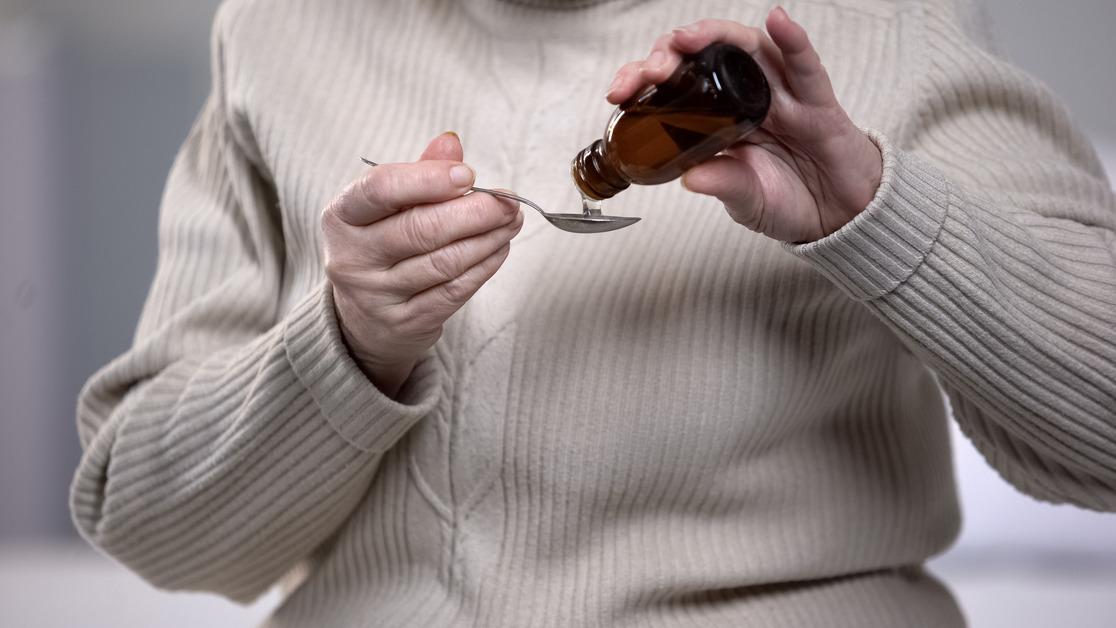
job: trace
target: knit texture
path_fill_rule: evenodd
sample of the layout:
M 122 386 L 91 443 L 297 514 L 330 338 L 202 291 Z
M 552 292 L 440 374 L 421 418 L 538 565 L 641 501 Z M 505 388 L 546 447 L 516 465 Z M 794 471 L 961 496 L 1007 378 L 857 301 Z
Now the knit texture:
M 91 377 L 79 400 L 78 428 L 85 451 L 70 497 L 76 525 L 88 540 L 160 588 L 211 591 L 246 602 L 279 583 L 286 596 L 268 626 L 634 626 L 955 627 L 965 623 L 951 596 L 921 565 L 954 541 L 959 525 L 942 388 L 963 430 L 1010 483 L 1039 499 L 1116 510 L 1116 200 L 1091 149 L 1042 85 L 982 50 L 968 14 L 947 0 L 786 1 L 818 46 L 842 103 L 883 151 L 884 179 L 870 206 L 842 229 L 815 243 L 783 246 L 734 224 L 716 202 L 671 185 L 632 188 L 608 202 L 608 212 L 643 216 L 636 226 L 602 235 L 568 235 L 530 212 L 503 268 L 450 322 L 394 400 L 377 391 L 345 351 L 324 274 L 319 212 L 362 168 L 360 155 L 382 162 L 414 160 L 430 138 L 449 128 L 459 133 L 480 185 L 510 187 L 554 211 L 577 211 L 568 160 L 601 133 L 612 108 L 603 98 L 614 68 L 645 53 L 656 35 L 704 16 L 761 24 L 769 5 L 752 1 L 232 0 L 221 7 L 213 29 L 213 91 L 172 168 L 161 209 L 159 266 L 131 349 Z

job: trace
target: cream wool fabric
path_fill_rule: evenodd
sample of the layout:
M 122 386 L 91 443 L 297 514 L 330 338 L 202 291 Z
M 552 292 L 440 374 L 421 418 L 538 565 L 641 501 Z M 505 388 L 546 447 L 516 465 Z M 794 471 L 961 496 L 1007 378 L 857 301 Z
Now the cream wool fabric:
M 752 1 L 234 0 L 221 7 L 213 32 L 213 91 L 174 165 L 161 208 L 159 265 L 132 349 L 93 376 L 79 399 L 78 426 L 85 453 L 71 490 L 73 516 L 84 537 L 160 588 L 213 591 L 246 602 L 280 581 L 287 595 L 270 626 L 705 626 L 948 627 L 964 625 L 952 596 L 920 565 L 951 544 L 960 526 L 940 384 L 948 392 L 957 421 L 1006 479 L 1035 498 L 1116 510 L 1116 202 L 1095 156 L 1052 96 L 1033 80 L 982 51 L 968 16 L 945 1 L 828 0 L 785 3 L 811 34 L 854 121 L 872 132 L 884 155 L 884 179 L 871 206 L 838 232 L 808 245 L 783 246 L 734 224 L 715 201 L 669 185 L 631 188 L 609 203 L 608 211 L 645 218 L 622 232 L 588 236 L 559 232 L 531 211 L 504 267 L 449 323 L 395 401 L 379 393 L 345 353 L 324 279 L 318 214 L 363 168 L 357 157 L 408 162 L 440 131 L 456 130 L 481 185 L 509 187 L 558 212 L 577 209 L 567 164 L 577 150 L 599 136 L 612 109 L 602 97 L 613 71 L 671 27 L 709 16 L 759 25 L 770 5 Z

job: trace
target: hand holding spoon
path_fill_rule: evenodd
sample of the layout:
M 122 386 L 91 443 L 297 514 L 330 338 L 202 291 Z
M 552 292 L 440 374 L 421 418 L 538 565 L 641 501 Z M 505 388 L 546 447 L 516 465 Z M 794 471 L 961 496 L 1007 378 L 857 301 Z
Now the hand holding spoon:
M 546 220 L 559 229 L 575 233 L 598 233 L 610 231 L 625 227 L 639 221 L 640 217 L 629 217 L 601 215 L 599 207 L 593 207 L 586 203 L 582 213 L 552 213 L 544 211 L 540 206 L 527 199 L 508 192 L 477 187 L 470 187 L 471 192 L 481 192 L 511 199 L 529 206 L 538 211 Z M 362 157 L 361 161 L 370 166 L 377 166 L 377 163 Z

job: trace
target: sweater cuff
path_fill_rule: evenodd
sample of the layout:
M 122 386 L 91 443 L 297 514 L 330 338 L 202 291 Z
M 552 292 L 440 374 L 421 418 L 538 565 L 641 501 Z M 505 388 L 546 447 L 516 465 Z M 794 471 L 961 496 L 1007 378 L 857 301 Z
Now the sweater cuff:
M 784 247 L 811 264 L 855 299 L 867 301 L 886 295 L 907 280 L 923 262 L 936 241 L 946 216 L 949 199 L 949 183 L 935 168 L 915 156 L 896 149 L 888 138 L 874 130 L 864 130 L 882 153 L 883 167 L 881 182 L 873 199 L 865 209 L 837 231 L 813 242 L 802 244 L 785 243 Z
M 408 379 L 400 389 L 398 402 L 385 395 L 369 380 L 350 355 L 343 341 L 336 317 L 331 286 L 327 281 L 299 304 L 289 315 L 283 332 L 287 357 L 296 376 L 310 393 L 328 424 L 345 440 L 362 451 L 385 452 L 414 424 L 432 411 L 439 398 L 441 372 L 432 349 L 419 360 Z

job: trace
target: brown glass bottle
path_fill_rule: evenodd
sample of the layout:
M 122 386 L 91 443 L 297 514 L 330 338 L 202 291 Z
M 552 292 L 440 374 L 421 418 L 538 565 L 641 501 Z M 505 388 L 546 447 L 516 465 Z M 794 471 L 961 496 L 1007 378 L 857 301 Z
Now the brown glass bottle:
M 680 177 L 686 170 L 711 157 L 741 139 L 760 125 L 767 113 L 771 99 L 768 83 L 758 64 L 743 50 L 730 44 L 714 43 L 697 53 L 687 56 L 669 78 L 659 85 L 649 86 L 618 107 L 610 119 L 603 137 L 578 153 L 571 164 L 572 178 L 584 197 L 599 200 L 612 197 L 633 183 L 647 185 L 664 183 Z

